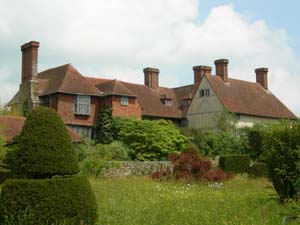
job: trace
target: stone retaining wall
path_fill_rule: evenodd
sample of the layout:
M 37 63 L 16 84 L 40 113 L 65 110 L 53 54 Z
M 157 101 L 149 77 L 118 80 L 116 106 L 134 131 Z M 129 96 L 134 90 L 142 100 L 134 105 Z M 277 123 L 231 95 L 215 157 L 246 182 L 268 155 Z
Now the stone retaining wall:
M 137 175 L 135 176 L 149 175 L 154 172 L 164 170 L 168 168 L 172 169 L 172 165 L 171 162 L 167 161 L 148 161 L 144 162 L 138 161 L 111 161 L 107 163 L 109 163 L 109 167 L 107 169 L 103 169 L 102 171 L 102 175 L 106 177 L 122 176 Z

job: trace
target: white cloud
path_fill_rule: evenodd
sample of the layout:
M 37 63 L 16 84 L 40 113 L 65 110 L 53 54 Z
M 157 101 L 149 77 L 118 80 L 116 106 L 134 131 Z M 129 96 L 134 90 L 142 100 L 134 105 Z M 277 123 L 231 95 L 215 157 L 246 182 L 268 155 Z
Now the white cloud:
M 0 0 L 0 7 L 4 8 L 8 17 L 0 16 L 0 31 L 6 30 L 6 34 L 15 39 L 16 45 L 20 44 L 31 39 L 36 39 L 41 42 L 40 55 L 43 64 L 40 68 L 72 62 L 84 74 L 102 74 L 126 81 L 143 82 L 142 68 L 152 65 L 161 69 L 161 85 L 182 85 L 193 81 L 192 66 L 202 64 L 213 65 L 213 60 L 220 58 L 228 58 L 230 62 L 229 68 L 231 77 L 255 81 L 254 69 L 258 67 L 270 67 L 270 88 L 274 94 L 296 113 L 300 115 L 300 104 L 295 96 L 300 96 L 300 74 L 299 57 L 290 46 L 290 38 L 284 29 L 275 30 L 270 28 L 264 20 L 253 21 L 240 13 L 236 12 L 233 5 L 224 5 L 213 8 L 203 22 L 199 24 L 196 20 L 201 6 L 197 0 L 155 0 L 151 1 L 141 0 L 90 0 L 83 2 L 79 0 L 70 0 L 20 1 L 13 0 L 9 1 Z M 19 46 L 11 46 L 12 49 Z

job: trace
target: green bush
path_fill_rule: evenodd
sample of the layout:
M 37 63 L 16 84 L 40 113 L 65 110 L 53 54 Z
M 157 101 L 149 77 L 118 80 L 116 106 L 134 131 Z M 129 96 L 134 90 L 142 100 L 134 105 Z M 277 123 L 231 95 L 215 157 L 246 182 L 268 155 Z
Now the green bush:
M 11 173 L 10 170 L 5 169 L 1 168 L 0 169 L 0 184 L 1 184 L 7 179 L 11 177 Z
M 268 169 L 266 163 L 262 162 L 255 162 L 249 169 L 249 173 L 250 177 L 256 178 L 261 177 L 268 177 Z
M 79 172 L 78 162 L 71 139 L 68 133 L 65 125 L 56 112 L 50 108 L 38 107 L 29 114 L 26 120 L 21 133 L 16 139 L 17 144 L 12 159 L 8 160 L 13 174 L 21 175 L 21 176 L 29 178 L 47 178 L 56 175 L 71 175 Z
M 111 155 L 111 158 L 114 160 L 130 160 L 129 155 L 130 150 L 123 142 L 119 141 L 115 141 L 108 145 L 107 147 L 108 151 Z
M 33 225 L 40 224 L 48 225 L 53 224 L 60 224 L 60 222 L 71 221 L 73 222 L 69 224 L 95 224 L 97 217 L 97 208 L 96 201 L 90 186 L 89 182 L 86 177 L 76 176 L 71 177 L 44 179 L 18 179 L 8 180 L 3 184 L 0 199 L 0 224 L 9 224 L 17 219 L 23 222 L 19 224 Z
M 280 198 L 282 202 L 286 202 L 289 198 L 295 198 L 299 195 L 300 165 L 300 121 L 281 121 L 280 123 L 276 123 L 269 125 L 265 131 L 263 145 L 263 156 L 267 164 L 269 175 L 274 187 Z
M 182 151 L 188 144 L 188 140 L 175 126 L 171 121 L 161 120 L 149 121 L 151 120 L 144 120 L 140 121 L 136 120 L 128 120 L 124 121 L 121 127 L 119 135 L 121 141 L 125 143 L 132 151 L 130 153 L 130 157 L 134 160 L 139 160 L 143 161 L 150 160 L 159 160 L 166 159 L 169 153 Z
M 250 159 L 249 155 L 243 154 L 234 154 L 230 155 L 226 155 L 220 156 L 219 161 L 219 167 L 223 169 L 223 170 L 227 172 L 231 171 L 235 173 L 243 173 L 248 172 L 250 164 Z
M 195 129 L 183 129 L 184 134 L 189 138 L 190 142 L 196 145 L 199 150 L 200 154 L 207 156 L 213 156 L 229 154 L 240 154 L 244 153 L 247 148 L 247 141 L 244 135 L 237 135 L 230 132 L 220 132 L 204 131 L 200 129 Z
M 107 145 L 100 144 L 96 144 L 92 141 L 88 141 L 84 143 L 84 148 L 83 146 L 85 157 L 80 163 L 80 168 L 81 174 L 88 175 L 86 176 L 96 177 L 100 175 L 102 170 L 103 169 L 108 167 L 108 160 L 112 160 L 112 156 L 108 149 Z
M 100 111 L 97 122 L 95 127 L 96 129 L 96 139 L 98 143 L 105 144 L 110 144 L 113 140 L 113 124 L 112 109 L 107 109 Z

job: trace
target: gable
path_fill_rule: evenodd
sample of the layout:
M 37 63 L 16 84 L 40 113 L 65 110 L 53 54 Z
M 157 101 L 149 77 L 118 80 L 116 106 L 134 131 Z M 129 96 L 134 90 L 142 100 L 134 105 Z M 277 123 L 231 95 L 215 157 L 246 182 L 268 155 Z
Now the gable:
M 215 92 L 213 88 L 209 82 L 208 81 L 207 77 L 204 76 L 202 79 L 200 84 L 196 92 L 189 108 L 186 114 L 186 118 L 187 118 L 189 122 L 188 122 L 190 127 L 214 128 L 215 126 L 215 119 L 214 119 L 217 114 L 225 111 L 225 109 Z M 209 95 L 207 96 L 201 96 L 200 93 L 204 90 L 209 90 Z

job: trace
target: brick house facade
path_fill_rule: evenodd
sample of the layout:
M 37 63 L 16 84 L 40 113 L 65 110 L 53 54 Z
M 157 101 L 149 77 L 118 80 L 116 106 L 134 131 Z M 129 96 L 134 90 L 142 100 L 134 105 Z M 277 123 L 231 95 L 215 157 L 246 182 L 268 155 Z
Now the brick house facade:
M 201 127 L 214 115 L 223 111 L 233 112 L 240 116 L 246 116 L 254 121 L 258 118 L 275 119 L 285 118 L 296 119 L 295 115 L 276 98 L 268 89 L 267 68 L 256 69 L 256 83 L 230 79 L 228 75 L 228 59 L 215 60 L 216 75 L 211 74 L 212 68 L 208 66 L 193 66 L 194 76 L 194 84 L 174 88 L 160 87 L 159 82 L 159 70 L 155 68 L 147 68 L 143 69 L 144 77 L 144 84 L 135 84 L 111 79 L 93 78 L 84 76 L 72 66 L 68 64 L 38 72 L 38 56 L 39 42 L 32 41 L 21 46 L 22 56 L 22 78 L 19 90 L 9 103 L 13 112 L 21 114 L 25 107 L 30 109 L 38 105 L 50 107 L 56 110 L 67 126 L 77 132 L 92 136 L 92 130 L 100 111 L 107 108 L 111 108 L 114 116 L 121 116 L 139 119 L 153 119 L 162 118 L 171 120 L 182 126 Z M 212 104 L 216 104 L 217 112 L 211 109 Z M 208 86 L 203 89 L 205 82 Z

